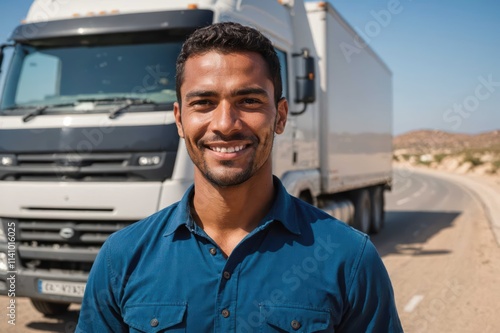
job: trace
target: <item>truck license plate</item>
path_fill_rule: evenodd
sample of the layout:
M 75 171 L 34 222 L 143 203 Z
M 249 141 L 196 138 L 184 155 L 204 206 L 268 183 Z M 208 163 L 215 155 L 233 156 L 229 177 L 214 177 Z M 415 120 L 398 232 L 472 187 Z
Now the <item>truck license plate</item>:
M 69 282 L 58 281 L 38 280 L 38 291 L 43 294 L 47 294 L 67 296 L 83 297 L 85 289 L 85 283 L 81 283 Z

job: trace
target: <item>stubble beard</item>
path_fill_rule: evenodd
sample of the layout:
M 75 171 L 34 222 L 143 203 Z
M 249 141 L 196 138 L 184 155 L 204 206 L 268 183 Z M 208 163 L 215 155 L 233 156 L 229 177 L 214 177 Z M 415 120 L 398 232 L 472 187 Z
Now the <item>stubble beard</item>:
M 200 170 L 205 178 L 212 184 L 218 187 L 227 187 L 236 186 L 241 184 L 245 182 L 252 177 L 256 168 L 254 164 L 255 158 L 255 152 L 251 159 L 249 164 L 243 171 L 239 172 L 233 172 L 229 170 L 225 170 L 223 175 L 217 175 L 211 171 L 207 165 L 205 160 L 203 161 L 204 165 L 204 170 Z M 223 166 L 230 168 L 234 165 L 233 161 L 222 161 L 219 163 Z
M 262 163 L 256 164 L 256 160 L 257 150 L 260 145 L 258 141 L 254 144 L 255 149 L 249 159 L 247 166 L 239 172 L 231 169 L 235 164 L 235 161 L 227 160 L 219 161 L 220 166 L 228 168 L 222 172 L 213 172 L 205 159 L 202 155 L 204 150 L 209 149 L 200 144 L 195 147 L 186 139 L 186 144 L 189 156 L 203 177 L 208 181 L 215 186 L 223 188 L 233 186 L 237 186 L 249 180 L 267 161 L 271 157 L 274 135 L 270 135 L 265 138 L 262 146 L 266 146 L 271 139 L 268 155 Z M 201 152 L 201 156 L 194 153 L 195 149 Z
M 262 147 L 266 147 L 270 139 L 271 142 L 267 156 L 260 166 L 256 164 L 256 159 L 257 149 L 260 145 L 260 140 L 257 138 L 252 138 L 253 140 L 255 149 L 246 168 L 240 172 L 233 172 L 229 170 L 226 170 L 224 175 L 218 175 L 210 170 L 206 160 L 203 156 L 203 152 L 207 149 L 201 140 L 196 140 L 197 144 L 193 145 L 190 141 L 185 138 L 186 147 L 189 155 L 196 167 L 207 181 L 216 186 L 222 188 L 240 185 L 248 180 L 261 168 L 262 168 L 271 156 L 273 148 L 275 132 L 277 124 L 277 116 L 273 123 L 272 129 L 269 135 L 264 138 Z M 218 162 L 222 165 L 229 168 L 234 165 L 234 161 L 227 160 Z M 201 156 L 199 159 L 195 153 L 195 149 L 201 152 Z

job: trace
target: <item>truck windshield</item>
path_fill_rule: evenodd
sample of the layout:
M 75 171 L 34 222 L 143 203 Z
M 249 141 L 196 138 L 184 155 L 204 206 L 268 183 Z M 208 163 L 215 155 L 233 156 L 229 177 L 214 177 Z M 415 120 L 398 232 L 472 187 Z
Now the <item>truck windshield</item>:
M 167 104 L 171 105 L 176 99 L 175 88 L 175 62 L 181 47 L 181 41 L 159 43 L 114 45 L 47 47 L 39 47 L 17 44 L 6 79 L 0 108 L 12 110 L 74 103 L 76 107 L 81 100 L 107 100 L 140 99 L 152 101 L 154 105 Z M 54 108 L 54 112 L 68 112 L 68 108 Z M 101 112 L 108 112 L 103 108 Z

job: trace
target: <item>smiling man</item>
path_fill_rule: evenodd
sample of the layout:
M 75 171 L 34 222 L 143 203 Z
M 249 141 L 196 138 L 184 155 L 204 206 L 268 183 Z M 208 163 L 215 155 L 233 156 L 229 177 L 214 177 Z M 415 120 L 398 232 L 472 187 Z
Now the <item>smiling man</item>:
M 225 256 L 229 256 L 236 245 L 252 230 L 256 227 L 269 210 L 273 201 L 274 189 L 272 173 L 271 154 L 274 135 L 283 133 L 288 111 L 287 101 L 283 98 L 275 96 L 274 85 L 267 65 L 262 55 L 255 52 L 225 52 L 214 47 L 212 51 L 196 52 L 182 63 L 182 54 L 178 66 L 178 76 L 183 80 L 179 85 L 181 92 L 179 103 L 174 106 L 174 111 L 179 134 L 185 140 L 188 152 L 195 165 L 195 193 L 192 204 L 194 219 L 217 244 Z M 273 66 L 279 70 L 279 63 L 275 58 Z
M 272 172 L 271 154 L 274 136 L 284 131 L 288 112 L 287 100 L 283 98 L 279 62 L 271 42 L 256 30 L 233 23 L 219 23 L 196 31 L 185 43 L 177 61 L 177 103 L 174 110 L 178 133 L 185 141 L 188 152 L 195 165 L 194 184 L 186 193 L 181 201 L 112 235 L 103 246 L 91 271 L 76 332 L 375 332 L 402 332 L 395 305 L 390 281 L 378 254 L 367 237 L 319 210 L 289 195 Z

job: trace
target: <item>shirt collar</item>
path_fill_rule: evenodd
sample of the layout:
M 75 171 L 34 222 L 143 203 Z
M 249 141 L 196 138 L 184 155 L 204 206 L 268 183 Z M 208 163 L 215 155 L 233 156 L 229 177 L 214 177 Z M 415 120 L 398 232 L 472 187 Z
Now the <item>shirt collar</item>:
M 190 205 L 191 199 L 194 193 L 194 185 L 191 185 L 185 193 L 182 198 L 177 204 L 177 206 L 174 210 L 171 217 L 167 217 L 168 221 L 166 229 L 164 236 L 168 236 L 175 232 L 179 227 L 184 225 L 191 231 L 193 231 L 195 224 L 190 212 Z
M 275 221 L 279 222 L 289 231 L 297 235 L 301 234 L 298 222 L 296 218 L 295 209 L 295 204 L 294 199 L 286 190 L 279 178 L 273 175 L 273 180 L 274 186 L 276 190 L 276 194 L 274 202 L 269 212 L 266 216 L 261 223 L 261 228 L 265 227 L 271 223 Z
M 266 227 L 270 224 L 277 221 L 281 223 L 287 230 L 295 234 L 300 235 L 300 230 L 295 212 L 295 204 L 293 198 L 287 191 L 277 176 L 273 176 L 273 181 L 276 192 L 275 200 L 269 212 L 260 223 L 258 229 L 262 229 Z M 180 226 L 185 226 L 192 232 L 196 226 L 190 212 L 190 205 L 191 199 L 194 193 L 194 185 L 191 185 L 178 204 L 171 217 L 165 231 L 164 236 L 172 235 Z

